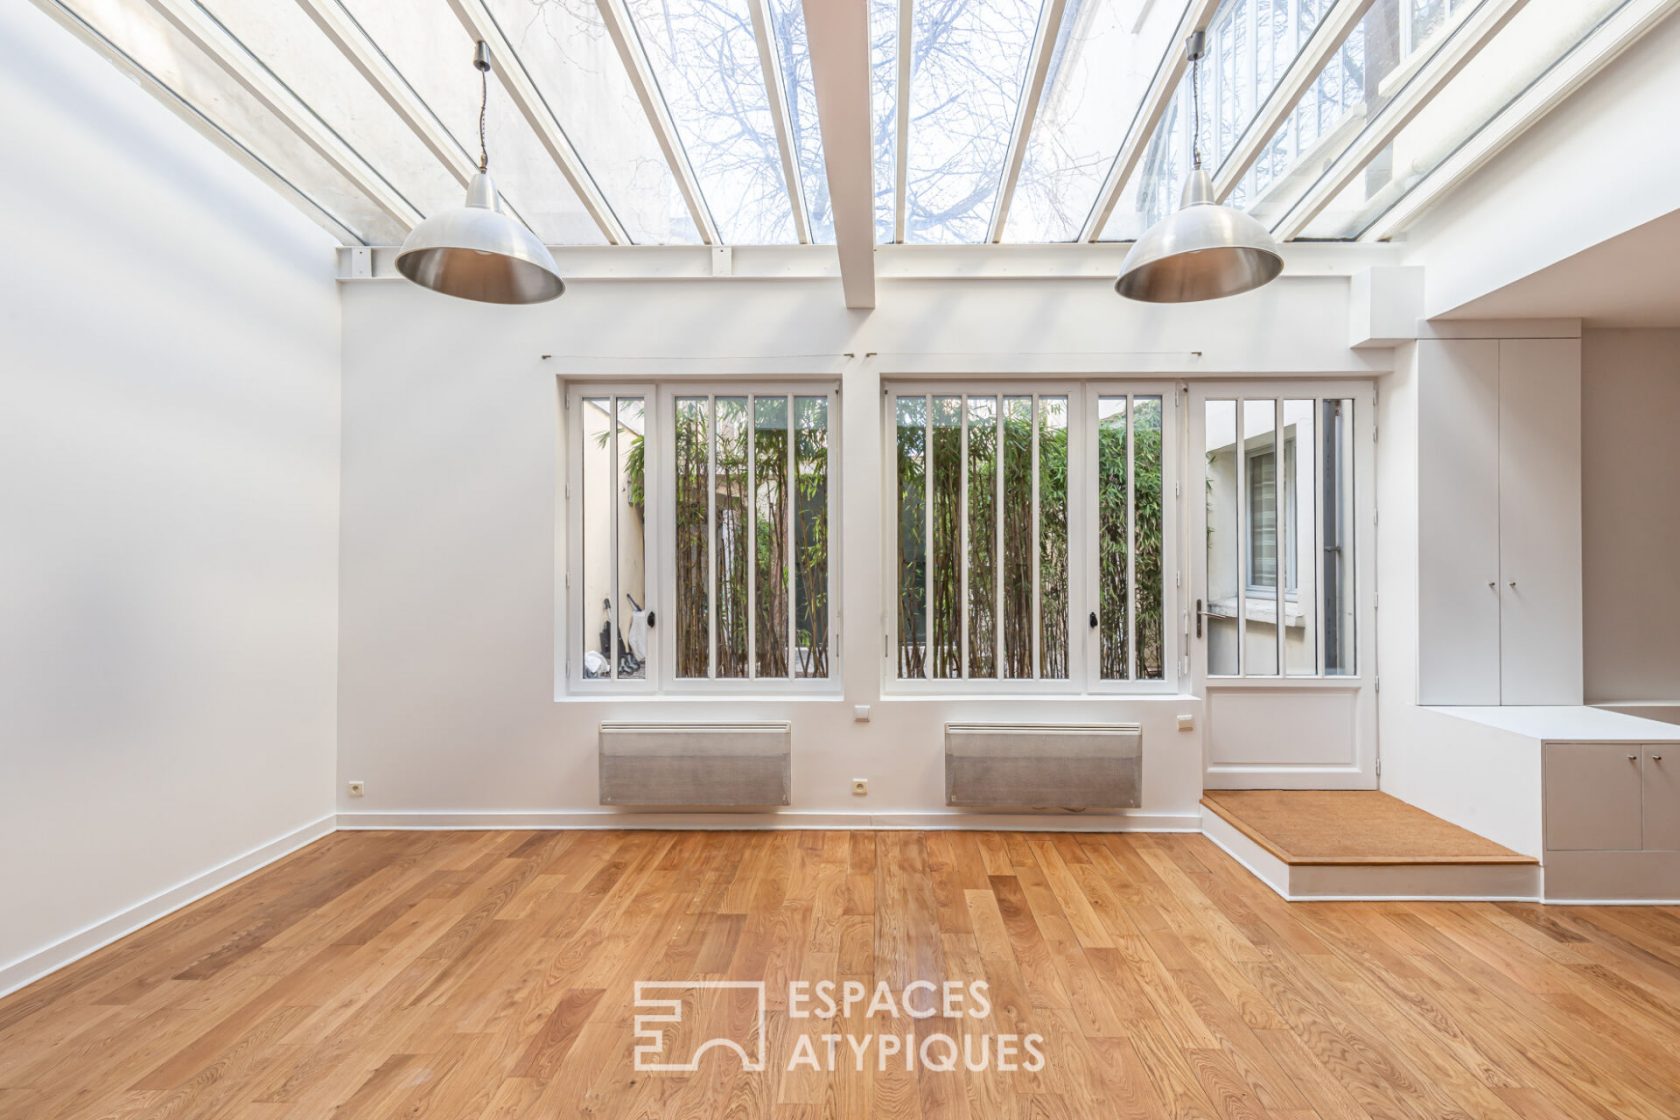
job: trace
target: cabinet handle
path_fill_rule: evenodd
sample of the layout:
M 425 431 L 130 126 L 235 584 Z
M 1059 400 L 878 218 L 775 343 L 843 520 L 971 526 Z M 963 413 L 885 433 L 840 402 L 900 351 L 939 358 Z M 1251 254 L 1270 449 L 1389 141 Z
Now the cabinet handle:
M 1509 584 L 1510 589 L 1515 590 L 1517 587 L 1517 581 L 1511 580 Z
M 1495 581 L 1489 581 L 1488 586 L 1490 590 L 1496 590 L 1497 585 Z
M 1653 755 L 1652 758 L 1654 762 L 1660 763 L 1664 760 L 1662 755 Z
M 1638 761 L 1638 754 L 1629 754 L 1626 756 L 1628 761 Z

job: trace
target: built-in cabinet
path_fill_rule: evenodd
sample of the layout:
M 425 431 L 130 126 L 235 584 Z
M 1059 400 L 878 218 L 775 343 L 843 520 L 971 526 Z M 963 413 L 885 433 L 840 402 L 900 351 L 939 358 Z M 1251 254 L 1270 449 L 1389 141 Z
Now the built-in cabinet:
M 1580 343 L 1576 338 L 1423 340 L 1418 343 L 1419 579 L 1419 703 L 1430 705 L 1577 705 L 1582 703 L 1582 665 Z
M 1549 743 L 1544 746 L 1544 873 L 1547 898 L 1672 900 L 1680 896 L 1680 743 L 1650 744 Z

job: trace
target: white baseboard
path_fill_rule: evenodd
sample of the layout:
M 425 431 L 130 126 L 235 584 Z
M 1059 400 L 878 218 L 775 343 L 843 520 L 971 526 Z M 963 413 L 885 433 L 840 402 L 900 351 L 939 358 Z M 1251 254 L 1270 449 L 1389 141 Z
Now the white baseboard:
M 1087 832 L 1200 832 L 1200 813 L 1152 813 L 1136 811 L 1096 814 L 998 814 L 954 811 L 852 812 L 800 810 L 747 813 L 661 813 L 605 810 L 550 811 L 438 810 L 340 812 L 337 827 L 346 830 L 597 830 L 628 829 L 688 830 L 1001 830 Z
M 0 967 L 0 998 L 17 990 L 337 830 L 334 814 L 326 815 L 90 925 L 42 949 Z

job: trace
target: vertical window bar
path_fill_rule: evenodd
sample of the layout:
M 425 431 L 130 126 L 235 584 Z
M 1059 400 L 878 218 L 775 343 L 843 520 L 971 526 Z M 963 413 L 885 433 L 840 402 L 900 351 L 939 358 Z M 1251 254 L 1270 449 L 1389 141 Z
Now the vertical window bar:
M 1315 492 L 1312 518 L 1314 539 L 1313 553 L 1315 570 L 1313 604 L 1302 604 L 1302 609 L 1312 611 L 1314 631 L 1317 636 L 1316 675 L 1322 677 L 1326 675 L 1327 653 L 1327 641 L 1325 601 L 1325 541 L 1323 533 L 1323 524 L 1325 515 L 1324 444 L 1326 433 L 1324 400 L 1314 398 L 1311 402 L 1314 421 L 1313 427 L 1312 452 L 1314 462 L 1313 481 Z
M 608 398 L 609 448 L 609 464 L 612 498 L 609 502 L 609 585 L 612 597 L 612 604 L 608 612 L 610 677 L 616 684 L 618 678 L 620 658 L 618 620 L 620 554 L 618 489 L 621 483 L 618 444 L 618 417 L 619 397 L 613 395 Z
M 1250 560 L 1249 523 L 1247 494 L 1246 398 L 1239 397 L 1235 403 L 1235 492 L 1237 551 L 1236 605 L 1237 629 L 1235 671 L 1238 676 L 1247 675 L 1246 634 L 1246 593 Z
M 708 679 L 715 679 L 717 674 L 717 620 L 720 599 L 717 586 L 716 487 L 716 449 L 718 434 L 718 422 L 715 396 L 707 395 L 705 408 L 708 419 L 707 462 L 707 530 L 706 541 L 707 563 L 708 639 Z
M 799 645 L 797 625 L 798 558 L 797 551 L 799 540 L 797 530 L 798 488 L 797 461 L 795 452 L 798 438 L 798 418 L 795 411 L 796 398 L 789 394 L 787 401 L 788 435 L 786 442 L 786 456 L 788 485 L 784 523 L 787 541 L 784 551 L 787 562 L 787 662 L 790 677 L 809 675 L 810 665 L 799 662 Z M 824 603 L 832 610 L 832 595 Z M 896 442 L 896 416 L 894 422 L 894 438 Z M 898 500 L 895 486 L 894 506 Z
M 994 604 L 993 616 L 994 674 L 999 680 L 1007 675 L 1003 636 L 1005 568 L 1003 525 L 1004 497 L 1004 480 L 1006 472 L 1006 424 L 1004 396 L 1000 393 L 994 400 L 993 470 L 996 485 L 994 497 L 995 528 L 992 553 Z
M 1126 400 L 1126 443 L 1127 515 L 1126 534 L 1127 546 L 1126 569 L 1127 591 L 1124 626 L 1128 636 L 1126 680 L 1138 680 L 1138 657 L 1137 648 L 1139 639 L 1136 566 L 1136 483 L 1135 460 L 1136 431 L 1135 426 L 1136 398 L 1128 394 Z
M 1273 418 L 1274 464 L 1274 549 L 1276 554 L 1275 569 L 1275 636 L 1278 677 L 1287 676 L 1286 618 L 1287 550 L 1285 454 L 1286 448 L 1284 425 L 1284 401 L 1280 398 L 1272 401 Z
M 969 582 L 970 574 L 969 540 L 971 531 L 968 506 L 970 445 L 969 440 L 969 395 L 963 394 L 957 397 L 959 413 L 959 437 L 958 546 L 960 554 L 957 605 L 959 616 L 958 634 L 959 644 L 958 658 L 961 678 L 966 680 L 971 677 L 970 654 Z
M 924 594 L 921 614 L 924 627 L 924 679 L 934 679 L 933 638 L 933 605 L 932 588 L 933 562 L 933 494 L 934 456 L 933 433 L 934 420 L 933 407 L 934 397 L 930 394 L 922 398 L 925 403 L 924 414 L 924 536 L 923 540 Z
M 746 629 L 747 678 L 754 679 L 759 677 L 756 646 L 757 631 L 756 598 L 758 575 L 757 509 L 756 466 L 758 431 L 756 407 L 757 394 L 747 394 L 746 399 L 746 436 L 745 441 L 747 477 L 744 511 L 747 528 L 746 576 L 747 596 Z
M 1031 550 L 1032 586 L 1031 639 L 1032 679 L 1043 679 L 1042 626 L 1042 520 L 1039 479 L 1040 450 L 1041 398 L 1036 393 L 1030 397 L 1030 442 L 1031 532 L 1029 546 Z

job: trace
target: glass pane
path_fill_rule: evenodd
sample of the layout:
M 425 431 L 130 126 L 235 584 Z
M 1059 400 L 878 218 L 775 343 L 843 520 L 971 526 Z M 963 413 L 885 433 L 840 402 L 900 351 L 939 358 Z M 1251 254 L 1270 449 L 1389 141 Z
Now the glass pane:
M 613 424 L 613 403 L 611 398 L 586 398 L 580 402 L 581 424 L 580 538 L 582 553 L 582 677 L 592 679 L 613 677 L 613 600 L 613 516 L 617 498 L 612 444 Z
M 1315 400 L 1287 400 L 1283 402 L 1284 442 L 1284 511 L 1282 548 L 1285 577 L 1285 672 L 1291 676 L 1310 676 L 1318 673 L 1318 624 L 1315 608 L 1318 579 L 1316 557 L 1317 485 L 1315 459 Z
M 1130 498 L 1128 456 L 1128 402 L 1126 397 L 1102 397 L 1098 404 L 1097 521 L 1097 557 L 1099 592 L 1100 677 L 1105 680 L 1131 679 L 1129 631 L 1130 621 L 1129 510 Z
M 1155 3 L 1151 0 L 1090 0 L 1065 5 L 1062 27 L 1029 140 L 1005 230 L 1006 239 L 1013 242 L 1071 241 L 1078 235 L 1176 27 L 1183 5 Z
M 796 454 L 797 533 L 796 544 L 797 576 L 798 676 L 810 678 L 829 677 L 829 497 L 828 493 L 829 403 L 827 397 L 799 397 L 795 399 L 797 419 Z
M 792 147 L 805 198 L 811 239 L 818 243 L 832 243 L 834 239 L 833 217 L 815 97 L 808 38 L 802 0 L 771 0 L 773 31 L 778 48 L 789 109 Z
M 1040 0 L 946 0 L 914 4 L 907 192 L 906 241 L 913 243 L 979 243 L 985 240 L 1040 11 Z
M 473 41 L 446 3 L 395 4 L 386 0 L 343 0 L 344 6 L 466 152 L 477 161 L 480 100 L 480 77 L 471 65 Z M 493 75 L 489 87 L 486 127 L 491 170 L 500 191 L 521 220 L 547 244 L 605 244 L 604 236 L 551 156 Z M 458 191 L 453 206 L 459 206 L 465 191 Z
M 1034 533 L 1033 481 L 1033 402 L 1031 396 L 1004 397 L 1002 457 L 1003 481 L 1002 529 L 1003 611 L 1002 616 L 1003 676 L 1016 679 L 1033 677 Z
M 1138 397 L 1134 398 L 1133 437 L 1134 551 L 1136 574 L 1136 634 L 1137 678 L 1141 680 L 1162 680 L 1165 676 L 1164 517 L 1163 442 L 1162 399 L 1158 397 Z
M 1038 401 L 1037 455 L 1039 519 L 1039 675 L 1046 679 L 1067 679 L 1069 675 L 1069 559 L 1068 536 L 1069 476 L 1069 413 L 1067 397 L 1041 397 Z
M 998 624 L 997 619 L 997 483 L 997 399 L 975 396 L 968 400 L 967 492 L 968 580 L 967 596 L 969 651 L 969 676 L 979 678 L 997 677 Z
M 1279 673 L 1278 640 L 1278 541 L 1276 400 L 1244 400 L 1242 420 L 1242 491 L 1245 503 L 1246 606 L 1244 612 L 1243 673 L 1249 676 L 1273 676 Z
M 1457 75 L 1452 78 L 1360 175 L 1356 177 L 1304 231 L 1304 237 L 1332 239 L 1358 237 L 1373 222 L 1570 51 L 1625 0 L 1530 0 Z M 1448 22 L 1450 5 L 1441 0 L 1413 0 L 1411 42 L 1425 43 Z M 1461 0 L 1459 10 L 1471 6 Z
M 696 243 L 700 237 L 620 56 L 595 3 L 566 2 L 562 0 L 486 0 L 495 21 L 523 60 L 526 70 L 631 239 L 638 243 Z
M 897 433 L 896 448 L 898 499 L 898 675 L 907 680 L 927 677 L 926 652 L 927 632 L 926 591 L 927 587 L 926 488 L 928 402 L 926 397 L 902 397 L 897 400 Z
M 897 81 L 899 0 L 870 0 L 869 17 L 871 87 L 871 104 L 875 233 L 877 243 L 891 243 L 894 239 L 896 172 Z
M 930 606 L 930 676 L 937 678 L 953 678 L 962 676 L 962 543 L 961 522 L 963 511 L 961 486 L 963 469 L 962 424 L 962 397 L 938 395 L 932 399 L 930 474 L 931 479 Z
M 338 171 L 306 145 L 270 111 L 228 77 L 222 68 L 148 5 L 137 0 L 76 0 L 66 5 L 124 54 L 302 193 L 354 235 L 370 243 L 398 244 L 407 229 L 372 203 Z
M 626 0 L 636 30 L 722 239 L 731 243 L 768 244 L 796 242 L 796 233 L 750 12 L 749 0 Z
M 789 649 L 790 587 L 787 543 L 789 536 L 789 414 L 787 397 L 755 397 L 753 446 L 755 542 L 754 547 L 754 623 L 755 676 L 778 678 L 789 676 Z
M 708 528 L 709 522 L 709 455 L 710 431 L 708 398 L 678 398 L 675 403 L 674 461 L 675 475 L 674 546 L 675 557 L 676 671 L 678 677 L 707 677 L 710 665 L 709 570 Z
M 1322 506 L 1323 633 L 1326 675 L 1356 675 L 1356 607 L 1354 503 L 1355 483 L 1352 450 L 1354 407 L 1353 400 L 1330 400 L 1321 402 L 1322 423 L 1320 429 L 1324 480 Z
M 645 531 L 646 515 L 645 474 L 645 412 L 642 398 L 617 398 L 617 460 L 615 473 L 617 594 L 614 602 L 620 647 L 617 657 L 619 678 L 645 679 L 650 656 L 651 632 L 648 620 Z
M 1241 668 L 1237 614 L 1239 599 L 1238 462 L 1236 402 L 1228 400 L 1209 400 L 1204 407 L 1204 493 L 1206 528 L 1205 618 L 1208 674 L 1216 676 L 1236 676 Z
M 750 545 L 747 502 L 747 399 L 743 397 L 719 397 L 714 399 L 715 411 L 713 480 L 714 486 L 714 547 L 717 614 L 715 625 L 715 676 L 722 679 L 748 676 L 748 552 Z

